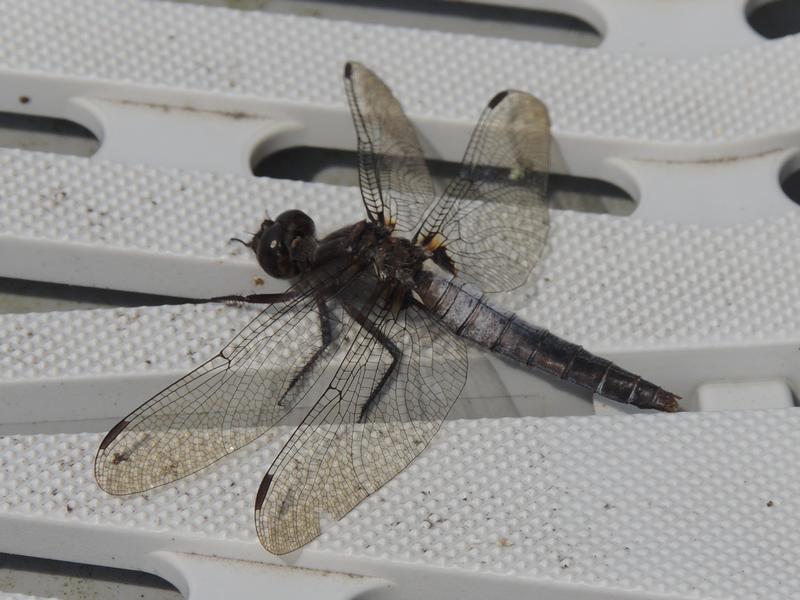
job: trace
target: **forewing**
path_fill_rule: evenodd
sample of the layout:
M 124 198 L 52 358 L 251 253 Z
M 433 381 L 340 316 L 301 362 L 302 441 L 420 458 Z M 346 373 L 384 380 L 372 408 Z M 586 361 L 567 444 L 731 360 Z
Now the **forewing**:
M 523 284 L 538 260 L 546 240 L 549 224 L 546 190 L 549 165 L 550 128 L 546 107 L 535 97 L 520 91 L 505 91 L 494 97 L 483 112 L 470 140 L 458 176 L 453 179 L 426 218 L 414 240 L 433 248 L 443 247 L 461 277 L 477 285 L 485 292 L 507 291 Z
M 352 342 L 345 358 L 313 409 L 291 437 L 268 470 L 257 495 L 255 517 L 259 539 L 268 550 L 277 554 L 292 552 L 320 535 L 322 513 L 338 520 L 405 468 L 428 444 L 462 390 L 468 372 L 465 343 L 413 305 L 395 317 L 390 313 L 374 311 L 370 315 L 379 329 L 402 354 L 382 392 L 363 415 L 364 403 L 391 365 L 392 353 L 375 336 L 358 324 L 351 328 Z
M 96 456 L 95 473 L 97 483 L 107 492 L 118 495 L 140 492 L 180 479 L 205 467 L 257 438 L 282 419 L 306 392 L 316 374 L 313 369 L 293 384 L 301 369 L 321 346 L 321 333 L 316 292 L 330 283 L 324 278 L 303 280 L 290 291 L 295 296 L 287 303 L 269 305 L 245 327 L 215 356 L 147 401 L 116 425 L 103 440 Z
M 344 83 L 358 139 L 359 180 L 363 200 L 370 219 L 375 222 L 395 227 L 397 231 L 412 232 L 417 227 L 426 209 L 434 198 L 433 185 L 417 135 L 399 103 L 384 82 L 368 69 L 356 62 L 350 62 L 345 66 Z

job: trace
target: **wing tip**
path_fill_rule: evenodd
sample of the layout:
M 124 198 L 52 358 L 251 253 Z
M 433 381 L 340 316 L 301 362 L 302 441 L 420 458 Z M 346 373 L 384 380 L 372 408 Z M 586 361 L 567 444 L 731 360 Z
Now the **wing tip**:
M 289 538 L 275 533 L 274 528 L 269 526 L 266 521 L 267 511 L 264 510 L 264 504 L 274 478 L 273 474 L 268 473 L 263 479 L 256 496 L 254 517 L 256 532 L 261 545 L 269 552 L 274 555 L 280 556 L 289 554 L 299 550 L 318 536 L 319 530 L 312 536 L 297 535 L 297 530 Z M 272 535 L 268 532 L 273 529 Z M 282 528 L 285 529 L 285 523 Z
M 114 426 L 106 435 L 101 442 L 96 453 L 94 463 L 94 477 L 97 484 L 104 492 L 114 496 L 126 495 L 126 492 L 114 489 L 109 483 L 108 477 L 103 476 L 107 467 L 107 460 L 106 451 L 110 445 L 114 442 L 130 423 L 130 421 L 123 419 Z M 112 455 L 111 460 L 111 464 L 118 464 L 117 455 Z
M 135 492 L 124 491 L 115 489 L 106 482 L 102 482 L 96 471 L 95 476 L 95 480 L 99 488 L 108 495 L 113 496 L 119 497 L 133 495 Z
M 113 479 L 107 476 L 104 466 L 101 462 L 101 458 L 99 455 L 95 462 L 94 475 L 97 486 L 107 494 L 113 496 L 129 496 L 146 490 L 129 489 L 121 486 L 115 486 Z
M 346 79 L 350 79 L 352 75 L 352 70 L 353 62 L 349 61 L 345 63 L 344 70 L 344 78 Z

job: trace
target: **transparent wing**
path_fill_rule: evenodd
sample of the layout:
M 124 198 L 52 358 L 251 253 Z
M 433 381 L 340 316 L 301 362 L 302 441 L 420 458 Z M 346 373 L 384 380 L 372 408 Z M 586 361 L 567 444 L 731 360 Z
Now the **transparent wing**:
M 344 79 L 345 87 L 358 139 L 359 178 L 362 197 L 370 220 L 390 226 L 394 225 L 396 230 L 410 232 L 415 231 L 426 209 L 434 199 L 433 184 L 415 130 L 404 113 L 401 106 L 384 82 L 371 71 L 358 63 L 350 62 L 345 66 Z
M 468 372 L 465 343 L 413 305 L 396 315 L 375 309 L 368 315 L 369 326 L 354 322 L 350 330 L 351 343 L 344 359 L 312 410 L 290 438 L 267 472 L 257 495 L 255 515 L 256 526 L 261 543 L 272 553 L 283 554 L 299 548 L 319 535 L 323 513 L 339 519 L 405 468 L 428 444 L 462 390 Z
M 524 283 L 539 257 L 547 236 L 549 222 L 546 192 L 549 163 L 550 129 L 547 108 L 535 97 L 520 91 L 504 91 L 495 96 L 484 110 L 468 144 L 459 175 L 453 179 L 429 213 L 414 239 L 433 250 L 441 265 L 455 270 L 461 277 L 477 285 L 486 293 L 512 289 Z M 442 247 L 446 252 L 447 258 L 441 252 Z
M 325 362 L 324 353 L 333 351 L 332 345 L 325 347 L 317 292 L 331 284 L 330 279 L 319 277 L 299 282 L 287 294 L 292 297 L 287 303 L 269 305 L 246 326 L 215 356 L 147 401 L 117 424 L 101 443 L 95 462 L 96 482 L 108 493 L 120 495 L 141 492 L 182 478 L 203 468 L 252 441 L 280 421 L 305 394 Z

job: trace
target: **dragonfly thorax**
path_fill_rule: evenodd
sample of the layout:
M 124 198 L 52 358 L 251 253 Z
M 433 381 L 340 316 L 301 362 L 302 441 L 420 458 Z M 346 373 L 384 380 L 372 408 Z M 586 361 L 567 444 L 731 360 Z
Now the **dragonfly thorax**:
M 376 274 L 381 281 L 394 281 L 409 287 L 413 282 L 414 276 L 428 257 L 426 250 L 405 238 L 393 235 L 388 228 L 368 222 L 362 222 L 355 227 L 348 250 L 357 260 L 372 264 Z
M 410 288 L 413 284 L 416 273 L 421 269 L 423 264 L 428 257 L 428 253 L 424 249 L 401 237 L 389 236 L 377 246 L 373 261 L 376 271 L 381 280 L 392 280 Z

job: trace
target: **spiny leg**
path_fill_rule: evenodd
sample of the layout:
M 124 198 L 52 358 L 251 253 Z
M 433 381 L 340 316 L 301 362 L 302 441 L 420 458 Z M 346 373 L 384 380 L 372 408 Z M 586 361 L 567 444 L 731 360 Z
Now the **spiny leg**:
M 402 357 L 402 351 L 386 336 L 381 332 L 369 318 L 356 308 L 343 303 L 343 306 L 346 312 L 381 344 L 388 350 L 392 357 L 392 361 L 388 368 L 384 373 L 379 382 L 372 390 L 367 400 L 364 404 L 359 415 L 358 422 L 363 424 L 370 409 L 380 393 L 382 389 L 396 368 Z
M 330 313 L 324 300 L 320 298 L 317 302 L 320 321 L 321 345 L 293 378 L 278 404 L 283 406 L 283 400 L 298 382 L 302 380 L 305 376 L 314 366 L 324 351 L 330 346 L 333 338 Z

